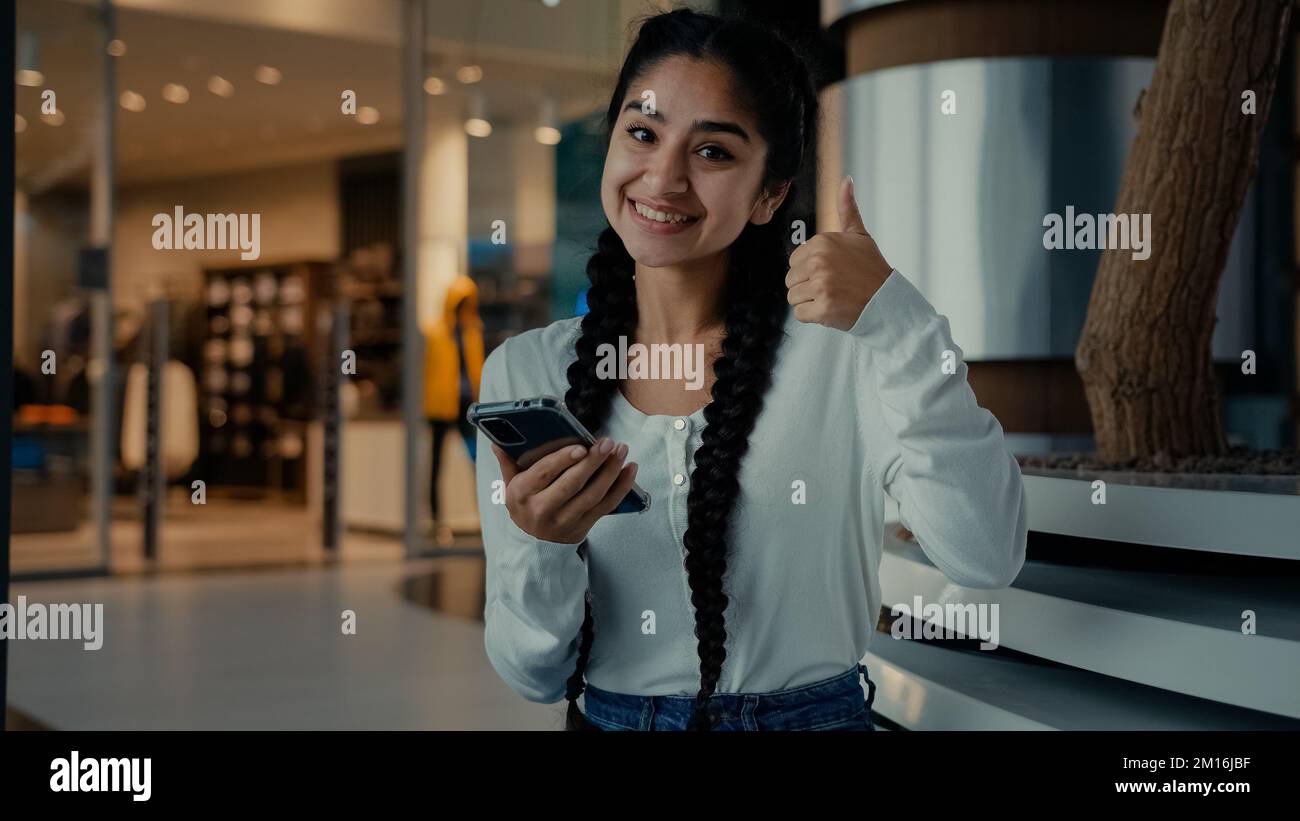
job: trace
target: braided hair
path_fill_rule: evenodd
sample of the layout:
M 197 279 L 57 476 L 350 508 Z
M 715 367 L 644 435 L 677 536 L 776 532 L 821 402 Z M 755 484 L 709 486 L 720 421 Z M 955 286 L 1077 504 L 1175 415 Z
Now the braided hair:
M 707 710 L 726 658 L 726 626 L 724 616 L 730 598 L 722 587 L 728 561 L 728 526 L 739 490 L 738 472 L 770 381 L 788 310 L 784 280 L 788 267 L 787 227 L 791 210 L 799 207 L 794 182 L 815 144 L 818 110 L 816 91 L 807 68 L 791 46 L 775 32 L 759 24 L 680 9 L 646 19 L 626 57 L 606 114 L 606 140 L 611 136 L 631 82 L 667 57 L 682 55 L 723 66 L 732 73 L 738 93 L 754 113 L 759 132 L 768 145 L 763 184 L 769 193 L 787 182 L 791 187 L 782 203 L 766 225 L 747 224 L 730 249 L 725 285 L 725 336 L 714 369 L 715 379 L 689 487 L 685 566 L 694 609 L 701 682 L 688 728 L 707 731 L 715 723 Z M 566 405 L 589 431 L 599 430 L 608 416 L 618 380 L 597 377 L 598 347 L 635 334 L 638 312 L 633 277 L 636 265 L 613 227 L 605 227 L 586 269 L 591 285 L 574 361 L 567 370 Z M 567 730 L 596 729 L 578 709 L 594 634 L 589 593 L 578 643 L 577 665 L 566 686 Z

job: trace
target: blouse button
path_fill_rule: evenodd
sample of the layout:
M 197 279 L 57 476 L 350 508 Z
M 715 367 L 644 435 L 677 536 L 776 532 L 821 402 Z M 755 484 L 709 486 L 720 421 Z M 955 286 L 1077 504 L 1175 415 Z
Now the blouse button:
M 673 477 L 673 483 L 678 486 L 682 485 L 685 481 L 685 476 L 680 473 L 676 473 Z
M 674 423 L 674 428 L 679 431 L 684 430 L 686 426 L 686 420 L 678 418 Z

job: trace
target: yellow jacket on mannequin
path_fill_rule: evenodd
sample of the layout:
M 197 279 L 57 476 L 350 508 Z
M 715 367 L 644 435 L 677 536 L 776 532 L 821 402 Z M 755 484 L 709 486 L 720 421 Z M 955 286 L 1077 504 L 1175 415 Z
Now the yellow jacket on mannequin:
M 440 318 L 425 334 L 424 412 L 427 419 L 456 420 L 460 413 L 460 356 L 462 352 L 472 392 L 471 400 L 477 400 L 484 358 L 482 324 L 478 311 L 478 290 L 473 280 L 460 273 L 448 287 Z M 458 326 L 464 350 L 457 348 L 456 333 Z

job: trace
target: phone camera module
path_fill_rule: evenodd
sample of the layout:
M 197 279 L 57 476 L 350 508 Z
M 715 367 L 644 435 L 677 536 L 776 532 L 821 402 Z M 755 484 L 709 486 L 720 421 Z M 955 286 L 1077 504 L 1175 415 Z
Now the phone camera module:
M 523 443 L 526 439 L 514 426 L 504 419 L 498 418 L 489 418 L 482 420 L 482 427 L 498 445 L 509 446 Z

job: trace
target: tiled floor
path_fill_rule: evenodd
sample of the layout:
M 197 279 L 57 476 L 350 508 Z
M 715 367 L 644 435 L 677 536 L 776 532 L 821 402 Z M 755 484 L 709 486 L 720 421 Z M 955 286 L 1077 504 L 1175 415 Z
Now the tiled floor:
M 21 582 L 12 585 L 11 601 L 104 603 L 103 648 L 90 652 L 78 641 L 16 640 L 9 643 L 10 705 L 37 723 L 69 729 L 560 729 L 564 706 L 529 703 L 508 689 L 491 667 L 483 651 L 483 627 L 475 617 L 482 609 L 482 563 L 473 558 L 349 563 L 301 569 L 121 576 L 65 581 Z M 355 611 L 357 635 L 342 634 L 342 611 Z M 438 611 L 411 598 L 439 602 Z
M 331 560 L 321 545 L 320 524 L 306 507 L 282 503 L 211 499 L 204 506 L 170 503 L 162 522 L 157 559 L 150 563 L 144 559 L 142 526 L 130 500 L 117 498 L 111 530 L 112 550 L 110 565 L 112 573 L 126 573 L 267 565 L 324 564 Z M 14 534 L 11 543 L 11 571 L 16 574 L 82 569 L 100 564 L 92 524 L 84 521 L 77 530 L 48 533 Z M 404 555 L 399 539 L 347 530 L 344 534 L 340 554 L 344 560 L 394 560 Z

